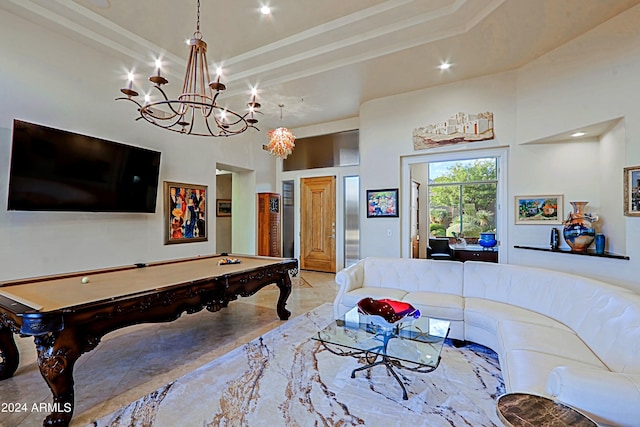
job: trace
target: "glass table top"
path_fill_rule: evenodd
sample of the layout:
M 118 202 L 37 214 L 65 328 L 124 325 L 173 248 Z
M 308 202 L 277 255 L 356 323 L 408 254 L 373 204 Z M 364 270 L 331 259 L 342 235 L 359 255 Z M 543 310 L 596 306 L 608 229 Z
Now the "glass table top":
M 361 352 L 378 355 L 427 367 L 437 368 L 444 342 L 449 330 L 449 321 L 425 317 L 417 319 L 409 319 L 392 327 L 381 326 L 375 317 L 380 317 L 360 314 L 356 307 L 345 314 L 343 318 L 336 320 L 311 338 L 326 344 L 335 345 L 350 350 L 354 353 Z

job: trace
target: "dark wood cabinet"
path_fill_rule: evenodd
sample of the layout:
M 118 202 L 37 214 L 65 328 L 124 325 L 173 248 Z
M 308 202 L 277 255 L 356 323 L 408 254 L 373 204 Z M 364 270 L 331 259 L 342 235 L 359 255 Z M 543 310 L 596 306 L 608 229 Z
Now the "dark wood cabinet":
M 498 263 L 498 250 L 486 250 L 478 245 L 477 247 L 473 246 L 468 247 L 464 248 L 453 248 L 453 259 L 459 261 L 463 262 L 468 261 L 480 261 Z
M 281 196 L 277 193 L 258 193 L 258 255 L 278 257 L 282 257 L 281 232 Z

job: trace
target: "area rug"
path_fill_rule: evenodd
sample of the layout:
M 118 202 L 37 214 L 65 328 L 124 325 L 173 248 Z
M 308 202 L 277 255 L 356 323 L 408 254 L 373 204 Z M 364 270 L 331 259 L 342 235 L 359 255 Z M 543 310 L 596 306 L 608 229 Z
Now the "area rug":
M 332 321 L 332 305 L 325 304 L 310 312 L 292 319 L 258 339 L 238 348 L 167 385 L 91 424 L 98 427 L 141 426 L 292 426 L 431 426 L 501 426 L 495 411 L 495 399 L 505 391 L 496 354 L 484 347 L 472 344 L 457 349 L 446 341 L 440 366 L 430 374 L 398 370 L 407 388 L 409 399 L 403 400 L 400 386 L 384 367 L 378 366 L 361 372 L 354 378 L 350 377 L 351 371 L 359 366 L 358 359 L 334 355 L 310 337 Z

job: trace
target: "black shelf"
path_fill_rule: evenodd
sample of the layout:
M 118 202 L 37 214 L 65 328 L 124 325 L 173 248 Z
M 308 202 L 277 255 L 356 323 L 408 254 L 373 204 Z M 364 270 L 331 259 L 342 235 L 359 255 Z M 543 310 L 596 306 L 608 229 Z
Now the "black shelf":
M 616 254 L 608 252 L 601 254 L 596 254 L 594 250 L 589 250 L 586 252 L 575 252 L 569 249 L 559 248 L 561 249 L 552 249 L 548 247 L 525 246 L 521 245 L 514 245 L 514 248 L 532 250 L 548 252 L 561 253 L 576 255 L 589 256 L 605 258 L 619 259 L 626 260 L 630 260 L 629 256 Z

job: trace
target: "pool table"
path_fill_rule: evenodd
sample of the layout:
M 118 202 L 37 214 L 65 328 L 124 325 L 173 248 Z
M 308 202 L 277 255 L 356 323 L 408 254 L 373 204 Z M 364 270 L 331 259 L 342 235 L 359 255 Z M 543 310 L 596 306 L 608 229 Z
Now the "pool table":
M 0 380 L 12 377 L 18 366 L 19 357 L 13 334 L 33 336 L 38 355 L 38 367 L 53 394 L 53 411 L 43 420 L 43 425 L 68 425 L 73 415 L 74 403 L 74 389 L 73 368 L 80 355 L 95 348 L 105 334 L 123 327 L 146 322 L 164 322 L 176 320 L 183 312 L 194 313 L 205 308 L 213 313 L 225 307 L 239 296 L 250 296 L 267 285 L 275 283 L 280 292 L 276 308 L 279 318 L 286 321 L 291 313 L 284 307 L 291 292 L 290 274 L 295 275 L 298 270 L 298 260 L 279 258 L 222 254 L 81 272 L 26 279 L 0 283 Z

